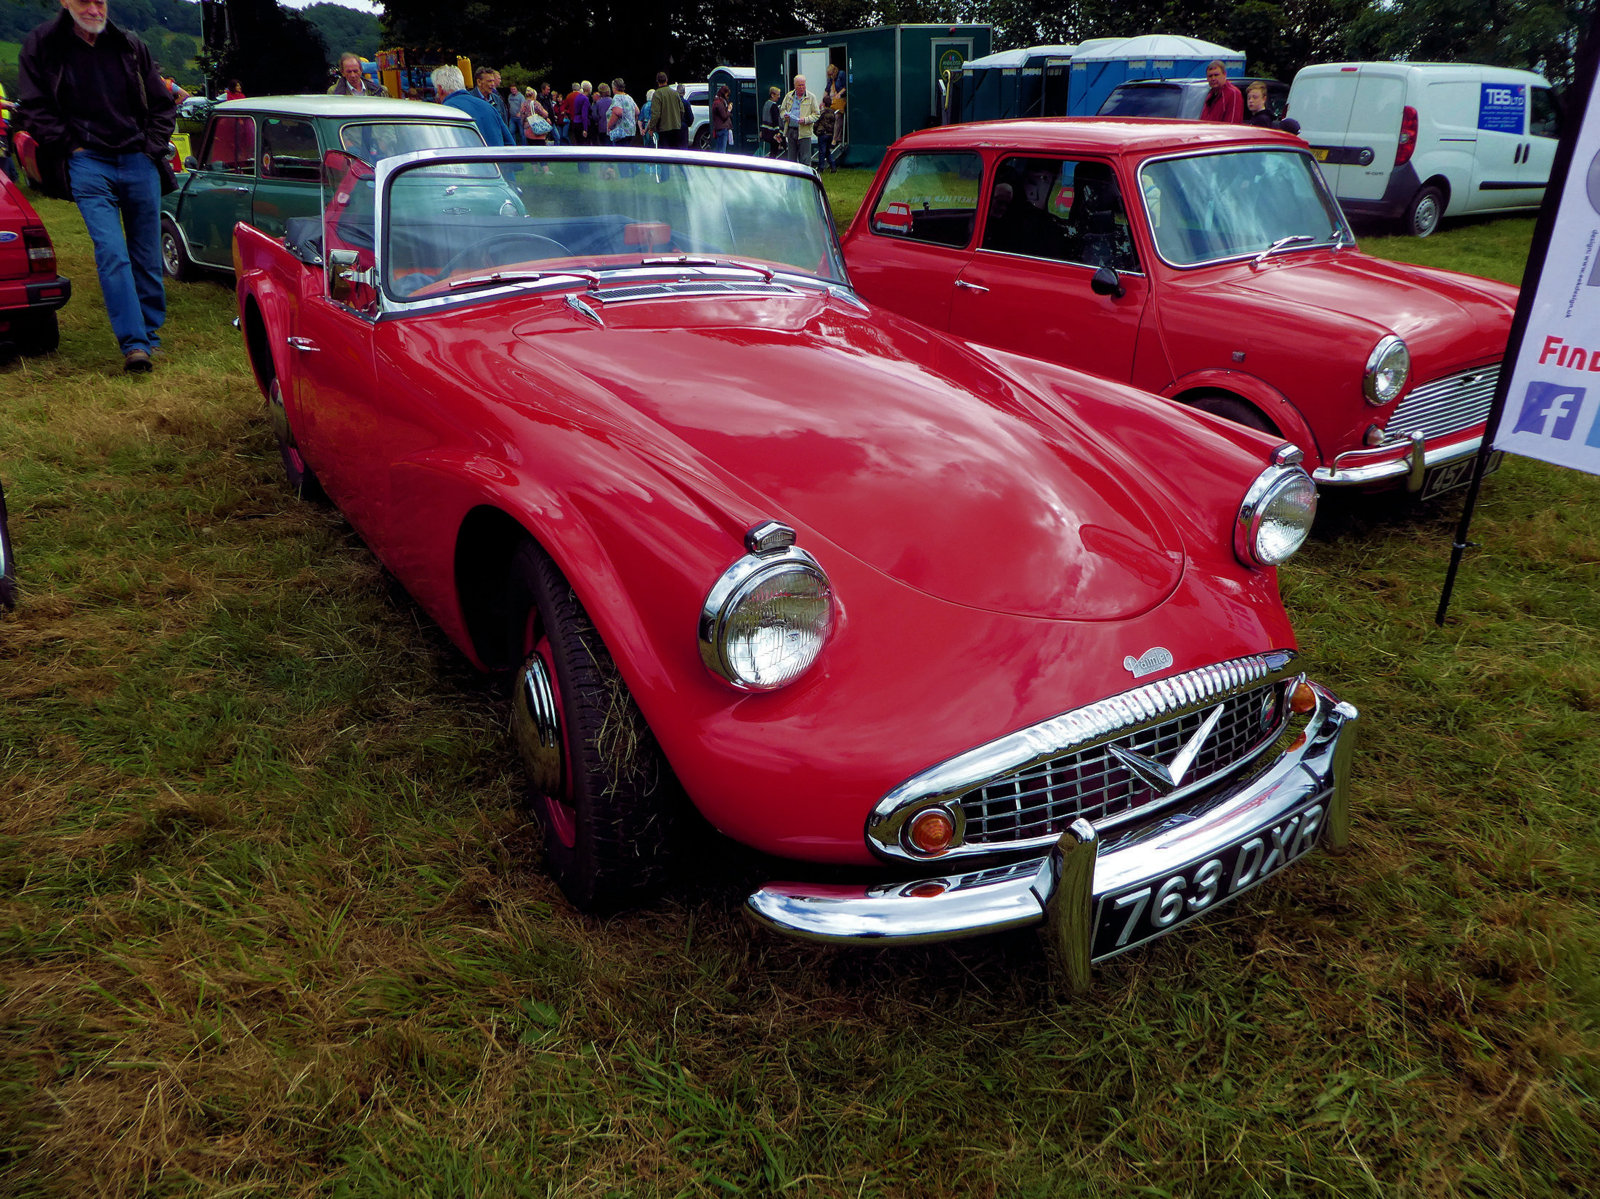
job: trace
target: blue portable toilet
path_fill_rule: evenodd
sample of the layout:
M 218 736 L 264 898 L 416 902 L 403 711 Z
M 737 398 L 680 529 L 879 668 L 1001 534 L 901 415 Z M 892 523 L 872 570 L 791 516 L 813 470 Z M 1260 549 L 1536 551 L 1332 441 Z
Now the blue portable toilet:
M 1024 116 L 1065 115 L 1067 69 L 1078 46 L 1070 44 L 1045 45 L 1002 51 L 967 61 L 951 78 L 947 124 Z M 1049 70 L 1052 79 L 1059 78 L 1060 111 L 1049 111 L 1055 106 L 1046 104 L 1046 74 Z
M 1086 49 L 1081 46 L 1070 62 L 1069 115 L 1090 115 L 1096 113 L 1113 88 L 1124 82 L 1143 79 L 1203 78 L 1210 62 L 1220 60 L 1231 78 L 1244 74 L 1245 54 L 1196 38 L 1156 34 L 1114 40 Z

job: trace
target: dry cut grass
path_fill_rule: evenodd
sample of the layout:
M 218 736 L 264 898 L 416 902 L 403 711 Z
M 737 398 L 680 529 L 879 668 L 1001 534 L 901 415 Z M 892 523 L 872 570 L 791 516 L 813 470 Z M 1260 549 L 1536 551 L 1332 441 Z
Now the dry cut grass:
M 1060 995 L 1032 936 L 896 951 L 826 951 L 757 934 L 735 912 L 761 864 L 708 845 L 689 880 L 654 909 L 597 922 L 574 916 L 538 869 L 499 692 L 473 674 L 332 512 L 290 499 L 233 329 L 229 291 L 213 281 L 173 288 L 168 350 L 151 380 L 121 377 L 75 213 L 42 205 L 76 287 L 60 356 L 0 368 L 0 452 L 25 586 L 21 609 L 0 619 L 0 1186 L 7 1195 L 793 1195 L 1575 1196 L 1600 1188 L 1600 949 L 1596 710 L 1600 708 L 1600 482 L 1532 463 L 1513 463 L 1489 486 L 1450 625 L 1431 625 L 1456 506 L 1343 505 L 1282 580 L 1310 665 L 1364 711 L 1353 853 L 1319 857 L 1187 932 L 1106 966 L 1087 1000 Z M 1445 232 L 1427 253 L 1500 232 L 1503 224 Z

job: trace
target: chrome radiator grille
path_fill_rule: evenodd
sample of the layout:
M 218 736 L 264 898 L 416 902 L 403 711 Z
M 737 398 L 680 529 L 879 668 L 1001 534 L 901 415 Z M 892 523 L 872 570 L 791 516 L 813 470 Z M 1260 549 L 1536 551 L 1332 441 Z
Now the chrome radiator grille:
M 1087 818 L 1098 827 L 1109 827 L 1169 798 L 1142 779 L 1112 752 L 1112 746 L 1161 763 L 1171 763 L 1215 709 L 1215 704 L 1084 749 L 1068 752 L 994 779 L 960 797 L 959 806 L 965 819 L 965 844 L 996 848 L 1020 841 L 1057 835 L 1075 819 Z M 1224 710 L 1181 781 L 1186 788 L 1227 770 L 1272 740 L 1282 728 L 1287 714 L 1282 682 L 1272 682 L 1220 701 Z
M 1400 404 L 1386 426 L 1390 436 L 1403 436 L 1420 429 L 1427 439 L 1458 432 L 1486 420 L 1501 367 L 1496 364 L 1431 381 L 1416 387 Z

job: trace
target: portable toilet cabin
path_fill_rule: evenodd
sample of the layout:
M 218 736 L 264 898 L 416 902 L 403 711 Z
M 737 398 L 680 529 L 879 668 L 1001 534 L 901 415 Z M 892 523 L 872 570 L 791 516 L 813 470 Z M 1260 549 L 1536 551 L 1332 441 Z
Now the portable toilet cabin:
M 730 91 L 730 114 L 732 121 L 733 149 L 735 153 L 761 154 L 761 147 L 759 137 L 760 109 L 766 98 L 764 94 L 757 96 L 755 67 L 717 66 L 708 75 L 708 90 L 713 100 L 720 86 L 727 85 Z
M 1071 61 L 1069 88 L 1069 115 L 1094 115 L 1117 84 L 1141 79 L 1203 78 L 1210 62 L 1221 60 L 1229 76 L 1236 77 L 1244 73 L 1244 53 L 1194 38 L 1158 34 L 1111 40 L 1086 49 L 1081 46 Z
M 755 46 L 756 93 L 764 102 L 769 85 L 786 95 L 796 74 L 805 75 L 810 89 L 822 94 L 829 64 L 837 66 L 847 88 L 843 122 L 835 137 L 837 159 L 859 167 L 874 167 L 894 140 L 906 133 L 941 123 L 947 78 L 954 75 L 968 59 L 990 54 L 993 28 L 986 24 L 890 25 L 757 42 Z

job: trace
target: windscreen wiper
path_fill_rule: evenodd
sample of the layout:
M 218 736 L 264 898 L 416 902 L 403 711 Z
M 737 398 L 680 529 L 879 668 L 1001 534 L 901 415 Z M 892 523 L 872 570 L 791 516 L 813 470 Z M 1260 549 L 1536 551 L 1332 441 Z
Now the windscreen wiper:
M 1280 250 L 1293 245 L 1308 243 L 1317 240 L 1310 234 L 1297 234 L 1284 237 L 1275 241 L 1267 248 L 1256 256 L 1251 263 L 1252 269 L 1258 267 L 1269 257 Z

